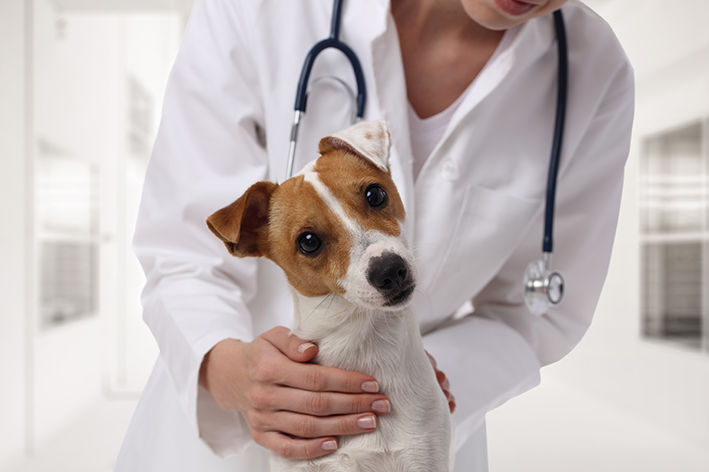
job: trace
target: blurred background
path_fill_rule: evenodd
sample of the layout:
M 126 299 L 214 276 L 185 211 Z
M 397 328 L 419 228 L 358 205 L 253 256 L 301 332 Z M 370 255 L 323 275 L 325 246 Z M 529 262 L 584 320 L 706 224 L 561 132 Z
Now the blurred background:
M 129 246 L 144 174 L 159 121 L 163 91 L 193 0 L 0 0 L 0 344 L 0 472 L 110 472 L 133 410 L 158 351 L 141 317 L 139 294 L 144 278 Z M 635 66 L 637 85 L 636 118 L 617 238 L 609 275 L 592 327 L 583 342 L 564 360 L 543 370 L 543 385 L 488 414 L 489 454 L 491 472 L 532 471 L 709 472 L 709 250 L 709 92 L 709 2 L 705 0 L 587 0 L 588 4 L 612 25 Z

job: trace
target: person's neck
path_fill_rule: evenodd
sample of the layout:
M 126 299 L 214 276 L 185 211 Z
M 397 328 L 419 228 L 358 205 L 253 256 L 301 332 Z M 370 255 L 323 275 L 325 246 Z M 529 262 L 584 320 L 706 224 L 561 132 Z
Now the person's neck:
M 505 32 L 490 30 L 473 21 L 463 8 L 459 0 L 391 0 L 392 14 L 396 23 L 406 79 L 407 95 L 410 103 L 420 118 L 427 118 L 443 111 L 461 95 L 482 69 L 494 52 Z
M 482 44 L 492 44 L 497 45 L 505 30 L 496 31 L 485 28 L 470 18 L 459 0 L 421 0 L 417 1 L 405 0 L 391 0 L 391 11 L 400 34 L 405 33 L 407 41 L 411 41 L 423 45 L 430 45 L 438 43 L 474 44 L 478 46 Z

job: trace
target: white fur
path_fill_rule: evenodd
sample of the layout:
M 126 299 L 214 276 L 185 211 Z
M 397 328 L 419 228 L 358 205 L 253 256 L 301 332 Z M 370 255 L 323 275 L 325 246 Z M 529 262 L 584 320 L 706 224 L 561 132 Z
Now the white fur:
M 449 472 L 453 466 L 453 423 L 446 398 L 443 394 L 424 350 L 415 315 L 409 307 L 395 312 L 360 307 L 332 294 L 322 297 L 306 297 L 294 291 L 295 316 L 294 333 L 304 339 L 318 343 L 319 353 L 315 360 L 319 364 L 368 373 L 378 380 L 381 392 L 391 400 L 392 409 L 388 414 L 378 416 L 378 426 L 374 432 L 358 435 L 338 437 L 338 450 L 326 456 L 312 460 L 291 460 L 271 455 L 271 471 L 277 472 Z
M 385 121 L 362 122 L 344 130 L 333 134 L 323 140 L 329 145 L 338 149 L 338 140 L 344 143 L 358 154 L 373 163 L 384 172 L 388 172 L 388 165 L 390 142 L 390 137 Z
M 399 254 L 407 264 L 409 270 L 414 271 L 411 275 L 415 277 L 415 267 L 413 254 L 407 248 L 403 236 L 398 238 L 374 231 L 360 231 L 353 236 L 355 243 L 350 250 L 350 262 L 347 273 L 344 279 L 339 281 L 340 286 L 345 290 L 345 298 L 353 304 L 368 308 L 389 311 L 400 311 L 402 306 L 389 307 L 385 305 L 386 301 L 385 297 L 368 282 L 366 275 L 370 260 L 381 255 L 385 250 Z
M 345 211 L 341 204 L 327 187 L 320 179 L 317 172 L 311 170 L 311 171 L 304 173 L 304 180 L 312 185 L 318 194 L 328 207 L 337 217 L 350 234 L 354 234 L 358 231 L 356 223 L 346 215 Z
M 318 343 L 319 353 L 315 360 L 319 364 L 367 373 L 376 378 L 380 385 L 380 391 L 390 399 L 392 407 L 391 413 L 379 416 L 377 429 L 370 433 L 339 437 L 339 450 L 324 457 L 312 460 L 290 460 L 272 454 L 271 471 L 280 472 L 449 472 L 453 465 L 453 424 L 447 401 L 436 379 L 431 365 L 425 353 L 414 313 L 404 305 L 388 307 L 385 299 L 366 279 L 370 258 L 378 257 L 385 251 L 395 252 L 405 260 L 411 271 L 415 270 L 413 256 L 408 249 L 403 231 L 396 237 L 373 231 L 365 231 L 359 223 L 348 216 L 338 200 L 319 178 L 312 165 L 308 165 L 302 173 L 349 233 L 354 244 L 350 250 L 349 268 L 344 279 L 337 282 L 347 291 L 344 298 L 331 294 L 320 297 L 305 297 L 294 290 L 294 333 L 300 337 Z

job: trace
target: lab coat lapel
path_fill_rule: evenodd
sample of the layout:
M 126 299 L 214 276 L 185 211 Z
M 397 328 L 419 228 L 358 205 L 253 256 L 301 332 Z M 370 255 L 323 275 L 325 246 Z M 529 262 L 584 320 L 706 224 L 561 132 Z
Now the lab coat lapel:
M 424 166 L 415 187 L 415 208 L 426 220 L 418 219 L 415 224 L 416 256 L 420 266 L 420 287 L 416 295 L 417 310 L 423 332 L 429 331 L 446 316 L 452 314 L 464 301 L 468 300 L 488 283 L 521 240 L 533 221 L 540 213 L 543 201 L 536 199 L 520 198 L 505 191 L 478 185 L 482 177 L 469 172 L 480 167 L 461 165 L 460 159 L 469 158 L 475 146 L 460 128 L 461 124 L 501 85 L 514 68 L 523 67 L 548 50 L 554 38 L 552 26 L 544 19 L 523 24 L 512 45 L 480 73 L 470 92 L 454 115 L 446 131 Z M 486 161 L 485 166 L 496 166 L 494 155 L 474 157 Z M 499 135 L 489 139 L 501 139 Z

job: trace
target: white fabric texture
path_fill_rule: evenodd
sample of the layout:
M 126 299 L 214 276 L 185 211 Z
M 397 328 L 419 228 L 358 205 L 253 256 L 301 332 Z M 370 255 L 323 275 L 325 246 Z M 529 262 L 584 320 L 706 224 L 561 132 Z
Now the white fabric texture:
M 606 274 L 616 225 L 633 112 L 633 71 L 608 25 L 579 1 L 573 0 L 563 7 L 569 39 L 570 81 L 566 129 L 557 194 L 554 262 L 567 281 L 564 303 L 541 317 L 530 316 L 523 304 L 521 278 L 527 262 L 540 257 L 544 199 L 556 100 L 557 49 L 551 16 L 545 16 L 523 24 L 511 45 L 484 69 L 458 107 L 414 184 L 405 84 L 396 28 L 385 0 L 345 1 L 341 36 L 360 57 L 369 93 L 365 120 L 385 120 L 391 134 L 390 168 L 407 210 L 406 231 L 418 261 L 420 280 L 414 304 L 426 346 L 449 378 L 458 403 L 456 414 L 458 446 L 484 443 L 484 414 L 540 382 L 539 367 L 562 358 L 577 344 L 589 326 Z M 280 181 L 284 178 L 295 88 L 306 52 L 329 32 L 331 0 L 273 1 L 197 0 L 167 87 L 161 124 L 147 174 L 134 244 L 148 279 L 143 295 L 144 317 L 160 346 L 160 356 L 139 403 L 116 464 L 116 472 L 268 471 L 266 452 L 254 443 L 239 413 L 221 411 L 209 393 L 198 387 L 198 371 L 204 354 L 223 338 L 250 340 L 275 325 L 291 326 L 292 302 L 282 271 L 268 260 L 233 258 L 207 229 L 204 218 L 237 198 L 258 180 Z M 301 129 L 295 171 L 316 157 L 319 139 L 349 126 L 342 90 L 325 87 L 310 97 Z M 311 78 L 334 75 L 355 86 L 349 63 L 339 52 L 326 53 L 316 61 Z M 450 315 L 467 300 L 473 299 L 476 312 L 460 321 Z M 467 458 L 459 470 L 486 471 L 485 461 Z
M 407 102 L 408 121 L 411 143 L 411 151 L 413 159 L 413 175 L 416 180 L 425 162 L 442 137 L 452 118 L 458 108 L 470 91 L 477 83 L 477 79 L 473 81 L 454 102 L 444 110 L 432 116 L 421 119 L 411 104 Z M 522 26 L 518 25 L 505 31 L 503 36 L 493 54 L 483 68 L 493 67 L 501 54 L 505 52 L 512 44 Z

